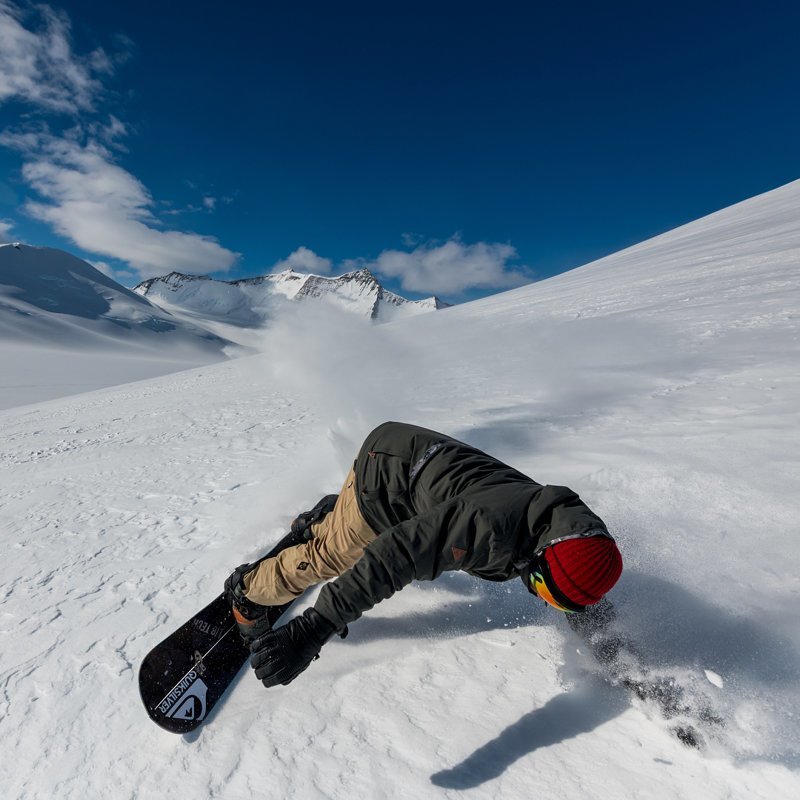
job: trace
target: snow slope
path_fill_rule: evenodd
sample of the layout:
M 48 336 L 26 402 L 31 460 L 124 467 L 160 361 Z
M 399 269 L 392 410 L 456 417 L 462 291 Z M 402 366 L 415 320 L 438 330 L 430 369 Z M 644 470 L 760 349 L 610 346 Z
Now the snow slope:
M 203 276 L 194 276 L 173 272 L 166 276 L 147 280 L 135 287 L 134 291 L 176 313 L 187 312 L 197 318 L 250 327 L 260 327 L 281 311 L 286 311 L 286 301 L 322 301 L 342 310 L 377 321 L 386 322 L 443 308 L 448 305 L 434 297 L 418 301 L 411 301 L 385 289 L 368 269 L 353 271 L 338 277 L 328 277 L 302 273 L 289 269 L 282 272 L 259 277 L 234 281 L 222 281 Z
M 800 594 L 797 498 L 800 494 L 799 345 L 800 186 L 799 181 L 562 276 L 449 311 L 378 327 L 319 308 L 261 334 L 260 355 L 0 413 L 0 527 L 5 556 L 0 570 L 0 782 L 4 797 L 531 798 L 788 798 L 800 796 L 800 633 L 796 611 Z M 165 733 L 148 721 L 137 700 L 136 667 L 148 649 L 218 591 L 231 568 L 268 548 L 295 514 L 338 486 L 360 440 L 375 423 L 392 417 L 440 428 L 494 453 L 541 481 L 574 487 L 617 533 L 627 569 L 611 596 L 623 627 L 654 674 L 673 675 L 690 695 L 713 702 L 726 724 L 704 728 L 703 750 L 684 747 L 653 709 L 605 683 L 562 617 L 532 600 L 517 583 L 487 584 L 458 573 L 407 588 L 369 613 L 289 687 L 267 691 L 246 671 L 204 729 L 189 738 Z
M 121 285 L 77 257 L 56 249 L 12 244 L 0 246 L 0 409 L 176 371 L 225 358 L 230 342 L 189 321 L 176 318 Z

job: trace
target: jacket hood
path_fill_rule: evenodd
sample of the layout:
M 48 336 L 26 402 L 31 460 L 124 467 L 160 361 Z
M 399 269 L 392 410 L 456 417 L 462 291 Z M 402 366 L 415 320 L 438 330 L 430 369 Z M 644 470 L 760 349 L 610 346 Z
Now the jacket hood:
M 606 526 L 600 518 L 589 509 L 575 492 L 564 486 L 545 485 L 532 499 L 527 512 L 527 530 L 523 536 L 520 549 L 520 559 L 529 560 L 546 547 L 562 539 L 595 531 L 609 536 Z

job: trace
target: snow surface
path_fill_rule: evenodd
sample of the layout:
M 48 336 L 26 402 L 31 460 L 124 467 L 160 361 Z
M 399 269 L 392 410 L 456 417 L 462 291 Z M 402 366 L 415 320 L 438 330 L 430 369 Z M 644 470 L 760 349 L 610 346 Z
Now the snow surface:
M 181 373 L 0 412 L 0 526 L 5 555 L 0 572 L 0 779 L 3 797 L 446 798 L 792 798 L 800 796 L 800 561 L 797 499 L 800 495 L 799 340 L 800 188 L 799 181 L 563 276 L 447 311 L 378 327 L 320 309 L 279 322 L 257 342 L 262 353 Z M 563 617 L 531 599 L 518 583 L 489 584 L 458 573 L 408 587 L 352 625 L 349 639 L 327 644 L 320 659 L 289 687 L 265 690 L 247 669 L 205 727 L 185 738 L 163 732 L 148 720 L 138 698 L 136 669 L 147 650 L 218 592 L 230 569 L 268 549 L 293 517 L 340 483 L 362 437 L 385 418 L 437 427 L 488 450 L 543 482 L 570 485 L 604 518 L 618 537 L 627 568 L 611 596 L 623 627 L 655 674 L 670 675 L 717 707 L 726 724 L 707 730 L 702 751 L 684 747 L 654 710 L 602 681 Z

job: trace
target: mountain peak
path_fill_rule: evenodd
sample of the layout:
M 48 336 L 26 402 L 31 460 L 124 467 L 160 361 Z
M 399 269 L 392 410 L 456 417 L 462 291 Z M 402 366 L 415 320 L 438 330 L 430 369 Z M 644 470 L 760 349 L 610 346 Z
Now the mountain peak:
M 434 297 L 419 301 L 410 300 L 386 290 L 375 275 L 365 266 L 335 277 L 331 277 L 299 272 L 290 267 L 281 272 L 231 281 L 222 281 L 203 276 L 188 276 L 174 272 L 162 277 L 150 279 L 139 284 L 134 291 L 156 303 L 168 306 L 171 311 L 183 310 L 199 316 L 247 327 L 262 325 L 284 302 L 310 300 L 326 302 L 347 312 L 379 321 L 441 309 L 448 305 Z
M 341 279 L 367 279 L 379 283 L 377 277 L 366 267 L 362 267 L 346 273 L 341 276 Z

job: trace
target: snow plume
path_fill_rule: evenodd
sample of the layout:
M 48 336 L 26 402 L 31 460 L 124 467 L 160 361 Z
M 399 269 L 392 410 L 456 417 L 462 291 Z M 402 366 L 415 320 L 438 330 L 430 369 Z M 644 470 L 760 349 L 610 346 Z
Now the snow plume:
M 284 311 L 264 333 L 259 347 L 266 353 L 265 363 L 271 383 L 292 394 L 318 412 L 320 419 L 332 421 L 327 434 L 338 463 L 343 467 L 351 463 L 364 436 L 371 428 L 388 419 L 408 417 L 414 410 L 402 399 L 426 357 L 413 342 L 404 341 L 390 330 L 391 325 L 377 326 L 366 319 L 343 313 L 338 309 L 320 303 L 311 305 L 301 315 Z
M 637 393 L 656 386 L 657 380 L 641 359 L 642 342 L 657 342 L 661 333 L 654 327 L 611 319 L 585 320 L 579 325 L 546 321 L 516 325 L 512 319 L 476 327 L 472 317 L 445 312 L 440 320 L 418 317 L 413 328 L 403 324 L 375 325 L 319 303 L 302 315 L 281 315 L 264 332 L 258 348 L 264 351 L 270 382 L 296 395 L 318 412 L 320 419 L 337 420 L 330 432 L 344 465 L 352 459 L 365 434 L 378 423 L 392 419 L 433 427 L 463 438 L 531 473 L 566 480 L 573 466 L 550 433 L 556 421 L 608 413 L 627 391 Z M 484 407 L 478 398 L 466 416 L 441 403 L 443 398 L 457 397 L 475 383 L 486 388 L 485 397 L 502 393 L 507 402 L 502 409 L 493 400 Z M 675 372 L 677 359 L 664 358 L 657 366 L 665 375 Z M 525 352 L 526 374 L 519 373 L 520 352 Z M 629 367 L 620 376 L 618 365 L 622 360 Z

